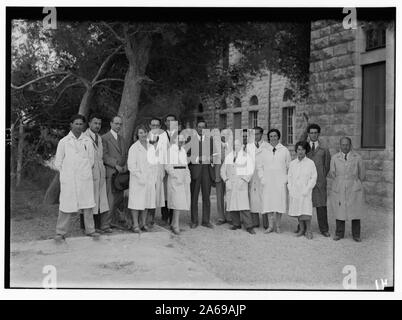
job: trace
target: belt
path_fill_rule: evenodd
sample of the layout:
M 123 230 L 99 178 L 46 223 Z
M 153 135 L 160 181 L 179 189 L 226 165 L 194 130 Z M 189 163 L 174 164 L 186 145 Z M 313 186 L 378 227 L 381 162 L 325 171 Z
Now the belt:
M 186 166 L 173 166 L 174 169 L 186 169 Z

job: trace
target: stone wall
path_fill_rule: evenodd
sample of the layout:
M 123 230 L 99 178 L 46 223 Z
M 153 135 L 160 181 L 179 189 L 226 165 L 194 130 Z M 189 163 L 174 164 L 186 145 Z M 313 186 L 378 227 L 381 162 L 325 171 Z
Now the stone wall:
M 366 53 L 364 47 L 364 33 L 361 28 L 344 30 L 341 22 L 321 20 L 311 24 L 311 37 L 309 99 L 306 111 L 311 121 L 317 123 L 322 127 L 321 139 L 330 149 L 331 155 L 338 152 L 340 136 L 349 136 L 352 140 L 354 149 L 362 155 L 367 172 L 364 185 L 366 200 L 371 206 L 393 208 L 393 194 L 394 178 L 393 165 L 394 161 L 393 142 L 393 130 L 394 124 L 393 113 L 394 107 L 393 100 L 394 96 L 393 91 L 393 41 L 392 30 L 387 30 L 387 47 L 381 51 Z M 387 61 L 386 75 L 387 79 L 386 100 L 387 117 L 386 126 L 386 149 L 373 149 L 361 148 L 361 138 L 362 84 L 361 65 L 372 62 Z M 376 61 L 370 61 L 370 55 L 378 57 Z M 380 57 L 382 51 L 384 57 Z

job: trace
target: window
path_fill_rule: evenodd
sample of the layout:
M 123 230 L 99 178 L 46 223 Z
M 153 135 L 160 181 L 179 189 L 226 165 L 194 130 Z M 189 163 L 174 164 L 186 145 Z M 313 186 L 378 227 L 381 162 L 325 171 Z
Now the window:
M 385 116 L 385 62 L 384 62 L 362 66 L 362 74 L 363 78 L 362 83 L 363 87 L 362 108 L 362 148 L 385 148 L 385 125 L 386 121 Z
M 241 123 L 241 112 L 237 112 L 239 113 L 234 113 L 233 116 L 234 116 L 233 121 L 233 129 L 240 129 L 242 128 Z
M 253 95 L 255 96 L 252 96 L 250 99 L 250 103 L 249 101 L 250 106 L 258 105 L 258 100 L 257 96 Z
M 227 108 L 227 106 L 226 99 L 224 98 L 222 98 L 219 103 L 221 105 L 219 106 L 221 110 L 223 110 Z
M 258 126 L 258 111 L 252 111 L 250 112 L 249 113 L 249 128 L 253 128 L 257 126 Z
M 295 107 L 285 107 L 287 108 L 283 108 L 282 127 L 282 142 L 286 145 L 293 145 L 295 142 L 294 132 L 295 118 Z
M 219 127 L 221 130 L 226 128 L 227 126 L 227 115 L 225 114 L 220 114 L 219 117 Z
M 233 104 L 234 108 L 241 108 L 241 102 L 240 98 L 236 97 L 235 96 Z
M 201 102 L 198 106 L 198 111 L 199 113 L 203 113 L 204 110 L 203 105 Z
M 386 45 L 386 31 L 385 27 L 377 27 L 369 29 L 366 32 L 366 51 L 385 47 Z

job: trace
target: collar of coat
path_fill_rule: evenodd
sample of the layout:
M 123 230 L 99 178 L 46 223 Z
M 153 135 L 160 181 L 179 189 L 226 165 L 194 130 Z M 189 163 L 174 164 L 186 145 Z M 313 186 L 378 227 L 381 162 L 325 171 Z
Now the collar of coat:
M 82 132 L 79 138 L 76 138 L 76 137 L 72 132 L 71 130 L 67 136 L 69 139 L 80 140 L 86 140 L 89 138 Z
M 347 155 L 347 159 L 359 157 L 361 156 L 356 152 L 354 150 L 350 150 L 350 151 Z M 339 152 L 334 156 L 340 159 L 344 159 L 344 153 L 340 151 L 341 152 Z
M 268 144 L 268 148 L 272 150 L 274 148 L 276 149 L 277 150 L 285 147 L 279 142 L 275 147 L 273 147 L 269 142 Z

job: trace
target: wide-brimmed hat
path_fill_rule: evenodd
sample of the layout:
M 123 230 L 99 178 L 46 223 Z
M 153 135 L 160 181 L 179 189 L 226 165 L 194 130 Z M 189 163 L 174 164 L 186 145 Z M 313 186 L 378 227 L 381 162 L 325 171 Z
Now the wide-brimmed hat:
M 112 183 L 115 189 L 120 190 L 118 191 L 123 191 L 129 188 L 129 172 L 127 171 L 128 172 L 120 173 L 116 172 L 113 176 L 112 179 Z

